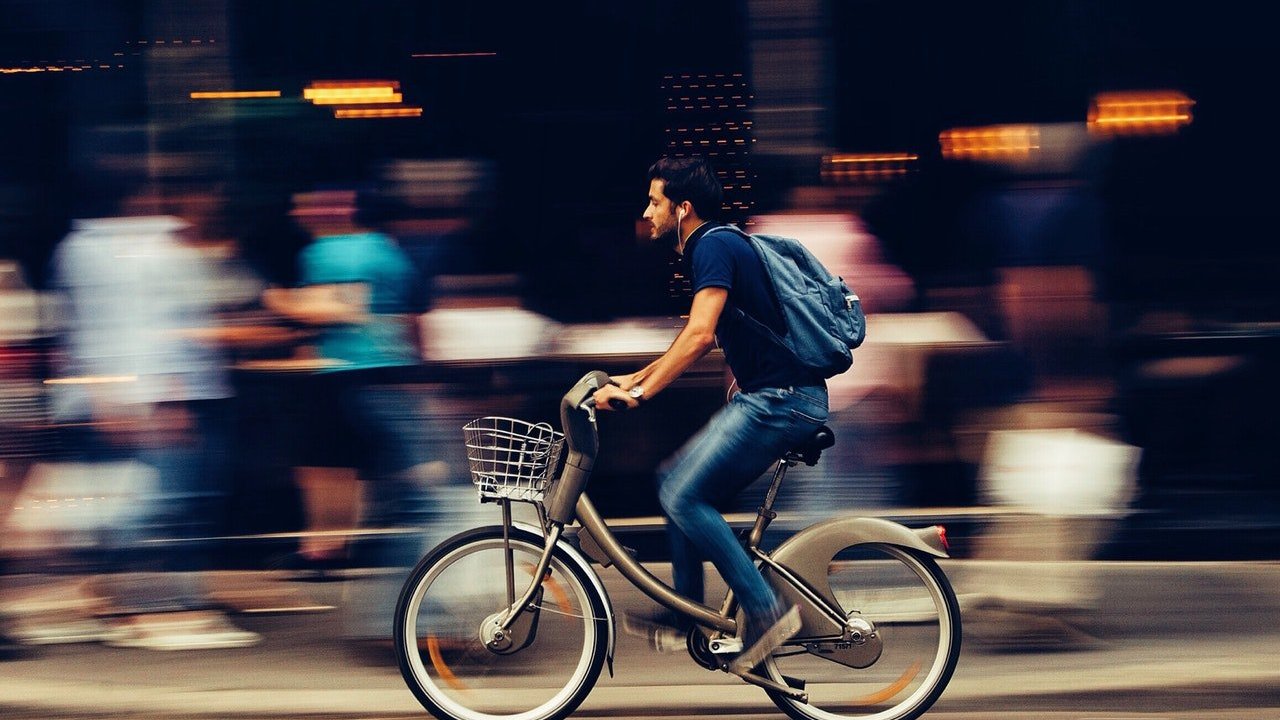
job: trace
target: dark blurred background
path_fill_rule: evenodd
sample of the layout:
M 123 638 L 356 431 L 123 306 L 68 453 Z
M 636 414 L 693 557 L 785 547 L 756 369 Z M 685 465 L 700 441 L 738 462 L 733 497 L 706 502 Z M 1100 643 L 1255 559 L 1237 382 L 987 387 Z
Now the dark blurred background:
M 396 236 L 430 285 L 438 331 L 416 378 L 450 400 L 440 422 L 450 443 L 453 423 L 498 406 L 550 418 L 555 398 L 585 368 L 628 371 L 661 352 L 688 306 L 670 248 L 636 240 L 649 163 L 662 154 L 707 153 L 726 182 L 726 217 L 762 227 L 772 222 L 802 239 L 830 217 L 844 223 L 824 261 L 852 263 L 853 284 L 878 288 L 862 258 L 892 270 L 895 291 L 862 290 L 893 351 L 858 362 L 837 419 L 848 427 L 846 453 L 829 457 L 836 484 L 863 486 L 847 503 L 862 508 L 991 507 L 989 431 L 1081 429 L 1143 452 L 1133 496 L 1109 509 L 1126 517 L 1098 552 L 1125 557 L 1273 556 L 1280 543 L 1276 442 L 1279 250 L 1266 221 L 1275 153 L 1266 95 L 1275 44 L 1259 4 L 1072 1 L 968 3 L 746 0 L 630 2 L 492 3 L 199 0 L 180 3 L 5 0 L 0 9 L 0 256 L 11 261 L 13 292 L 46 292 L 54 250 L 74 219 L 141 184 L 223 198 L 211 222 L 267 284 L 291 285 L 304 237 L 286 214 L 293 193 L 334 186 L 369 187 L 368 221 Z M 685 400 L 662 399 L 648 416 L 618 420 L 617 432 L 641 438 L 608 468 L 628 480 L 602 493 L 602 505 L 623 516 L 657 512 L 645 478 L 721 401 L 722 369 L 714 355 L 692 375 Z M 323 81 L 396 82 L 403 99 L 383 117 L 347 118 L 303 98 L 304 89 Z M 300 510 L 262 511 L 299 503 L 286 479 L 236 487 L 249 497 L 225 523 L 237 533 L 295 529 L 305 522 Z M 56 328 L 6 339 L 10 355 L 56 347 Z M 192 92 L 267 91 L 270 97 L 199 99 Z M 262 396 L 254 376 L 239 394 L 247 404 Z M 864 241 L 875 254 L 848 256 Z

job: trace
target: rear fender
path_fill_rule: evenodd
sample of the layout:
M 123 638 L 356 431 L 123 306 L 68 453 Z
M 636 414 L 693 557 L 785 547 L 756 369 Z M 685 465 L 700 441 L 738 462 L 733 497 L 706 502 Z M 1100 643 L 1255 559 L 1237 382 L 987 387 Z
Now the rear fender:
M 913 530 L 893 522 L 875 518 L 847 517 L 828 520 L 804 529 L 788 539 L 770 555 L 773 560 L 797 576 L 816 594 L 836 608 L 842 607 L 833 594 L 828 577 L 829 565 L 842 549 L 861 544 L 890 544 L 940 558 L 948 558 L 941 529 L 937 526 Z M 801 613 L 802 628 L 797 637 L 819 637 L 841 632 L 828 617 L 806 600 L 788 581 L 766 566 L 764 572 L 767 581 L 786 603 L 798 605 Z

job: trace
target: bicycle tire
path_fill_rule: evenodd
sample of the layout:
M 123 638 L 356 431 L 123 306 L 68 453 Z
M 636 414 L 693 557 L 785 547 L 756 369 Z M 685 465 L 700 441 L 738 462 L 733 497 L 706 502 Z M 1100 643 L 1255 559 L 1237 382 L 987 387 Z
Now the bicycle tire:
M 425 597 L 437 580 L 444 583 L 451 566 L 460 565 L 458 572 L 467 573 L 464 561 L 480 553 L 503 552 L 502 527 L 484 527 L 456 535 L 429 552 L 413 569 L 400 594 L 395 615 L 394 642 L 402 678 L 425 709 L 443 720 L 560 720 L 572 713 L 593 689 L 606 659 L 609 633 L 606 603 L 589 576 L 559 547 L 552 554 L 548 583 L 556 583 L 548 603 L 563 603 L 562 607 L 551 609 L 545 602 L 539 612 L 539 624 L 552 620 L 569 623 L 562 626 L 583 634 L 572 669 L 561 687 L 530 688 L 530 666 L 536 669 L 546 666 L 538 653 L 554 652 L 545 643 L 563 642 L 567 632 L 536 634 L 530 646 L 505 656 L 487 652 L 479 641 L 479 623 L 472 634 L 466 629 L 463 635 L 474 635 L 473 648 L 460 652 L 463 659 L 503 666 L 516 675 L 504 677 L 499 687 L 459 689 L 456 684 L 466 671 L 448 665 L 439 646 L 433 647 L 436 629 L 419 626 Z M 516 564 L 531 573 L 516 582 L 519 595 L 531 580 L 532 562 L 542 553 L 543 537 L 514 527 L 509 532 L 511 550 L 519 556 Z M 529 700 L 533 707 L 516 707 L 518 699 L 535 691 L 551 693 L 545 701 Z M 482 612 L 505 609 L 505 585 L 499 602 L 467 607 Z M 501 563 L 492 574 L 504 578 Z M 519 670 L 511 670 L 510 663 L 523 662 Z M 487 705 L 490 709 L 482 710 L 470 705 Z M 424 625 L 446 625 L 428 620 Z

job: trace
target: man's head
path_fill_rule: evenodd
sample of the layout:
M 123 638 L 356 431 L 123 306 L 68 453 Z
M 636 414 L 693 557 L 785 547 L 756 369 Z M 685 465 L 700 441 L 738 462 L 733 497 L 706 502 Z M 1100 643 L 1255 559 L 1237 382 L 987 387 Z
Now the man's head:
M 723 188 L 705 160 L 699 157 L 687 158 L 675 158 L 663 157 L 649 168 L 649 202 L 643 216 L 651 225 L 650 239 L 657 239 L 680 228 L 684 232 L 691 231 L 704 221 L 714 219 L 720 212 L 723 193 Z M 684 239 L 680 234 L 676 236 L 677 245 Z

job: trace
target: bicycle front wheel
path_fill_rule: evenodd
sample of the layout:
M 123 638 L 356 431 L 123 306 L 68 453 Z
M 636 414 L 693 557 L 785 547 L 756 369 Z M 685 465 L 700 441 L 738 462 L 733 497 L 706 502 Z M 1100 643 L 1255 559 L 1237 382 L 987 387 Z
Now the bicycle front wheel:
M 923 714 L 941 695 L 957 664 L 961 641 L 960 610 L 950 583 L 932 558 L 892 544 L 857 544 L 838 553 L 828 566 L 828 580 L 834 596 L 846 616 L 868 622 L 876 634 L 872 642 L 880 642 L 879 656 L 865 655 L 866 667 L 856 668 L 830 659 L 842 655 L 830 648 L 785 646 L 764 664 L 767 674 L 780 683 L 786 678 L 803 680 L 810 700 L 806 704 L 770 691 L 770 696 L 783 711 L 796 720 L 910 720 Z
M 605 601 L 583 570 L 557 548 L 537 596 L 527 645 L 493 653 L 481 639 L 482 626 L 508 607 L 507 558 L 500 526 L 467 532 L 444 542 L 425 557 L 411 573 L 397 604 L 395 642 L 402 676 L 419 701 L 436 717 L 457 720 L 557 720 L 571 713 L 589 693 L 601 671 L 609 643 Z M 515 596 L 520 596 L 530 584 L 543 548 L 543 537 L 512 528 L 509 545 L 513 560 Z

